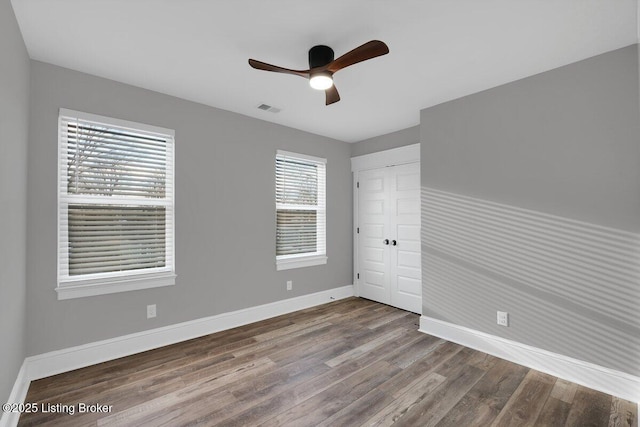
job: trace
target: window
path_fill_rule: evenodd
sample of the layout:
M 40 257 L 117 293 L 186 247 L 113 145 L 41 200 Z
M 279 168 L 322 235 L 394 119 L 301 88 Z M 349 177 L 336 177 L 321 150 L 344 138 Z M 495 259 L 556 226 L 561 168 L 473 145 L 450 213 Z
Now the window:
M 174 131 L 90 114 L 61 109 L 59 117 L 58 250 L 58 300 L 161 286 L 173 285 L 175 281 L 174 256 Z
M 326 232 L 325 228 L 326 218 L 325 191 L 326 159 L 286 152 L 278 150 L 276 157 L 276 261 L 277 270 L 281 270 L 323 264 L 327 263 L 326 250 Z

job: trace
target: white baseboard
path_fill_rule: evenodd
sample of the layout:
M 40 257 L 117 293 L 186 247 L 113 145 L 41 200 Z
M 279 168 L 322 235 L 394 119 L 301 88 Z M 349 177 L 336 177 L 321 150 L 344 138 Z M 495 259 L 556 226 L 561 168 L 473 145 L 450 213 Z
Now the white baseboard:
M 422 315 L 420 321 L 420 331 L 432 335 L 490 354 L 533 369 L 615 396 L 634 402 L 640 402 L 640 378 L 629 374 L 531 346 Z
M 28 357 L 25 360 L 16 380 L 9 402 L 14 403 L 23 403 L 31 381 L 138 353 L 259 321 L 349 297 L 354 295 L 353 284 L 337 288 L 217 315 L 96 342 Z M 4 413 L 0 421 L 0 427 L 16 426 L 20 414 Z
M 27 375 L 27 365 L 26 360 L 22 365 L 15 382 L 9 397 L 6 403 L 24 403 L 30 383 L 30 381 Z M 0 427 L 5 427 L 16 426 L 20 416 L 20 412 L 4 412 L 3 410 L 0 420 Z
M 26 360 L 28 377 L 31 381 L 57 374 L 172 344 L 251 323 L 352 296 L 354 295 L 353 285 L 328 290 L 217 315 L 105 340 L 29 357 Z

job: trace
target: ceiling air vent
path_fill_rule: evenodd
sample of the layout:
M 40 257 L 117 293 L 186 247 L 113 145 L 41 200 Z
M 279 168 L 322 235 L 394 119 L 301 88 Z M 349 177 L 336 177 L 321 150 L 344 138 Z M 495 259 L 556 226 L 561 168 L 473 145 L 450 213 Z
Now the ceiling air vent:
M 267 111 L 274 113 L 277 113 L 281 111 L 281 109 L 265 104 L 261 104 L 257 106 L 257 108 L 262 110 Z

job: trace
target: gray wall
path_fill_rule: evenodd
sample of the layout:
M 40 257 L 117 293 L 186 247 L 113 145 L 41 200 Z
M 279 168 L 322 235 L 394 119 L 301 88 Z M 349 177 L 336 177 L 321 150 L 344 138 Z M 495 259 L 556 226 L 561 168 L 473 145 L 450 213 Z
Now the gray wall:
M 0 230 L 0 323 L 0 360 L 2 365 L 0 369 L 0 402 L 6 402 L 25 355 L 25 259 L 26 255 L 25 242 L 27 156 L 29 91 L 29 59 L 9 0 L 0 0 L 0 58 L 0 106 L 0 209 L 1 213 Z
M 640 131 L 638 51 L 635 45 L 420 111 L 423 248 L 423 314 L 636 375 L 640 375 L 640 277 Z M 510 328 L 496 326 L 496 309 L 510 312 Z
M 399 147 L 418 143 L 420 135 L 420 127 L 419 125 L 411 127 L 387 134 L 371 138 L 351 144 L 351 156 L 353 157 L 372 153 Z
M 39 62 L 32 62 L 28 200 L 27 260 L 30 267 L 27 274 L 28 317 L 27 328 L 27 353 L 31 355 L 262 304 L 351 284 L 352 280 L 352 198 L 350 182 L 350 146 L 345 143 L 81 73 Z M 176 129 L 176 286 L 61 301 L 56 299 L 56 182 L 57 120 L 59 107 Z M 275 268 L 275 245 L 274 158 L 277 148 L 327 158 L 327 265 L 277 272 Z M 146 304 L 157 304 L 158 318 L 146 320 Z M 286 280 L 293 280 L 293 291 L 286 291 Z

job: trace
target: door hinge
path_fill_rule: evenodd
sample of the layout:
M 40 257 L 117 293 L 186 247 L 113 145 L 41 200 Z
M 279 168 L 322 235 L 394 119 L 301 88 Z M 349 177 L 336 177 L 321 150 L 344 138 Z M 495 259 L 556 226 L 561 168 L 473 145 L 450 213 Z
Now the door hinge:
M 357 227 L 357 234 L 359 234 L 359 227 Z
M 357 279 L 359 279 L 359 275 L 360 276 L 358 272 L 357 274 Z
M 359 182 L 357 182 L 357 188 L 359 188 Z

